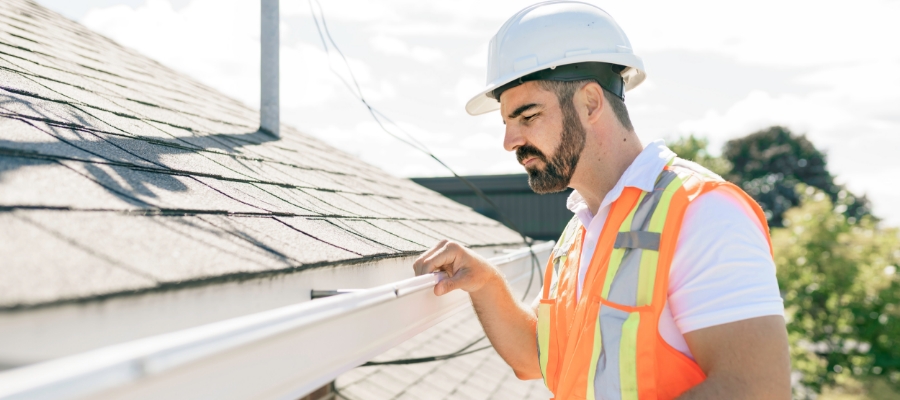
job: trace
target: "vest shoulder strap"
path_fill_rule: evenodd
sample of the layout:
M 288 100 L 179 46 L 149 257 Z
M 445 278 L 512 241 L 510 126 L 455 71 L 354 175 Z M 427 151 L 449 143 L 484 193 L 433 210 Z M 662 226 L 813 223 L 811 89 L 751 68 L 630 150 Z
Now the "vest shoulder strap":
M 758 203 L 737 186 L 725 180 L 718 175 L 693 162 L 677 158 L 662 173 L 671 172 L 676 173 L 680 181 L 680 187 L 669 205 L 668 216 L 659 249 L 659 258 L 660 272 L 658 279 L 660 286 L 668 287 L 668 272 L 671 265 L 686 209 L 691 202 L 701 195 L 715 189 L 721 189 L 741 202 L 744 207 L 744 212 L 755 221 L 769 242 L 770 253 L 772 248 L 766 217 Z M 665 299 L 665 292 L 661 292 L 656 295 L 661 300 Z
M 575 239 L 578 232 L 579 232 L 581 225 L 580 221 L 577 216 L 573 216 L 569 221 L 563 231 L 559 239 L 555 245 L 552 251 L 551 259 L 553 259 L 565 256 Z
M 665 302 L 665 277 L 663 283 L 654 277 L 667 275 L 674 243 L 678 235 L 686 206 L 698 196 L 714 188 L 729 184 L 724 179 L 698 164 L 675 157 L 658 176 L 652 191 L 641 193 L 637 202 L 614 234 L 613 250 L 605 270 L 594 293 L 604 300 L 630 307 L 643 307 Z
M 684 173 L 693 174 L 697 174 L 703 179 L 710 181 L 721 182 L 726 182 L 722 177 L 706 168 L 694 162 L 676 157 L 669 165 L 669 169 L 680 170 Z
M 559 239 L 551 252 L 545 272 L 544 286 L 543 291 L 543 298 L 547 299 L 556 297 L 557 288 L 559 281 L 560 268 L 565 264 L 568 259 L 569 253 L 572 249 L 573 244 L 579 235 L 582 227 L 581 223 L 577 216 L 573 216 L 564 229 Z

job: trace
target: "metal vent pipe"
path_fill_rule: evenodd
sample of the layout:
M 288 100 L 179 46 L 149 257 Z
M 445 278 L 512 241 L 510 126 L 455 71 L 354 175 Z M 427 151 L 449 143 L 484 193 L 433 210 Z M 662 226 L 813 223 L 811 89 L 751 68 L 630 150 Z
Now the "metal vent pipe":
M 261 91 L 260 114 L 260 130 L 270 133 L 277 137 L 280 137 L 279 79 L 279 0 L 261 0 Z

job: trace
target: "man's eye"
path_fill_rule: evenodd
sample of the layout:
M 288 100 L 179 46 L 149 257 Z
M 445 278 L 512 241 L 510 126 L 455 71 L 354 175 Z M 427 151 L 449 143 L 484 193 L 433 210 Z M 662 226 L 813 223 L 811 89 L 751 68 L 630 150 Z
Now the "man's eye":
M 526 121 L 530 121 L 535 118 L 538 114 L 532 114 L 534 115 L 524 116 L 523 120 L 524 119 Z

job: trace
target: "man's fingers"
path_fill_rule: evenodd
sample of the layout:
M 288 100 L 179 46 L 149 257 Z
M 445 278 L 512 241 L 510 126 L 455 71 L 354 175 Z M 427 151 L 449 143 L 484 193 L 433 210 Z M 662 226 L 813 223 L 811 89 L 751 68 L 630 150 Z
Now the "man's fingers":
M 466 248 L 455 242 L 444 240 L 421 256 L 414 262 L 414 269 L 417 276 L 439 271 L 445 272 L 447 276 L 435 285 L 434 293 L 439 296 L 456 289 L 468 290 L 467 287 L 471 286 L 471 272 L 467 266 L 472 259 Z
M 457 274 L 447 277 L 436 284 L 434 290 L 435 295 L 440 296 L 456 289 L 464 289 L 466 285 L 464 284 L 468 281 L 469 271 L 465 269 L 461 269 Z
M 416 277 L 417 276 L 432 272 L 426 270 L 425 261 L 435 253 L 445 247 L 445 246 L 449 241 L 445 239 L 440 241 L 428 250 L 419 256 L 414 263 L 413 266 Z
M 428 273 L 440 270 L 447 272 L 448 275 L 452 277 L 456 272 L 457 262 L 462 254 L 462 247 L 454 242 L 447 242 L 442 248 L 432 254 L 424 260 L 423 267 L 424 273 Z
M 447 278 L 435 284 L 434 291 L 434 295 L 440 296 L 449 292 L 454 289 L 454 283 L 451 278 Z

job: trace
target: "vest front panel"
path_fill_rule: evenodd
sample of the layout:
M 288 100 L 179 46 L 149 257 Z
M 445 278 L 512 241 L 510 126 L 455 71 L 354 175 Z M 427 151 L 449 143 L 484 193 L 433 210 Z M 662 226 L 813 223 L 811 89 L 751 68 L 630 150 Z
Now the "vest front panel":
M 690 164 L 677 159 L 660 174 L 651 193 L 627 186 L 611 209 L 586 275 L 580 300 L 576 298 L 577 279 L 584 229 L 574 217 L 556 246 L 547 267 L 544 291 L 539 307 L 537 335 L 542 375 L 548 388 L 560 399 L 673 399 L 705 379 L 704 373 L 693 360 L 671 347 L 658 333 L 658 322 L 667 300 L 668 273 L 686 207 L 696 196 L 718 187 L 726 187 L 737 196 L 756 204 L 742 191 L 716 177 L 691 168 Z M 761 210 L 755 210 L 763 228 L 765 220 Z

